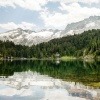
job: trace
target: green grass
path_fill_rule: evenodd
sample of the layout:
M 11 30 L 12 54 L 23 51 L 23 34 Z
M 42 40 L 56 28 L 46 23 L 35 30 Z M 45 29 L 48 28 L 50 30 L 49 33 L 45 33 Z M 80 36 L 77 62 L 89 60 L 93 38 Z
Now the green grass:
M 65 61 L 72 60 L 76 60 L 78 58 L 71 56 L 64 56 L 60 58 L 61 60 Z

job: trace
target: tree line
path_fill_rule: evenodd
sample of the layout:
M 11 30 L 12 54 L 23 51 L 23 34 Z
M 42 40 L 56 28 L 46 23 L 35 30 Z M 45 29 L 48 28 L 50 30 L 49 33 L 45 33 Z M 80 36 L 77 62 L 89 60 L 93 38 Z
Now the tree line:
M 77 34 L 71 35 L 57 39 L 54 39 L 48 42 L 46 42 L 36 45 L 34 45 L 30 47 L 29 46 L 15 45 L 13 42 L 9 41 L 0 41 L 0 56 L 3 57 L 9 56 L 16 57 L 20 57 L 31 58 L 33 57 L 38 58 L 42 58 L 55 57 L 55 54 L 58 53 L 61 55 L 59 56 L 66 56 L 64 55 L 71 56 L 78 56 L 78 57 L 87 55 L 92 54 L 95 56 L 100 56 L 100 29 L 95 30 L 94 28 L 93 30 L 85 31 L 81 34 Z

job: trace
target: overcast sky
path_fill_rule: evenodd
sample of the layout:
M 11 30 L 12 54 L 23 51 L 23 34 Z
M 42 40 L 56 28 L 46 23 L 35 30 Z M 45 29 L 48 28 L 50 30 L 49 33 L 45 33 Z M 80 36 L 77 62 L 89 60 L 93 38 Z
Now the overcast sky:
M 89 17 L 90 16 L 100 16 L 100 0 L 0 0 L 0 32 L 14 29 L 18 28 L 27 29 L 35 30 L 46 29 L 44 28 L 48 29 L 52 28 L 53 29 L 63 29 L 69 24 L 73 22 L 77 22 Z

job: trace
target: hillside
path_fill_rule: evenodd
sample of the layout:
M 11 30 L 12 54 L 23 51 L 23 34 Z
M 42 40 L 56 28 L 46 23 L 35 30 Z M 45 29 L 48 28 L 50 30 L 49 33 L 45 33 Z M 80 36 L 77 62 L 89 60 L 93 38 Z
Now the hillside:
M 81 34 L 77 34 L 64 37 L 58 39 L 54 39 L 48 42 L 46 42 L 36 45 L 31 46 L 31 47 L 19 45 L 16 45 L 12 42 L 7 41 L 5 42 L 0 41 L 0 52 L 1 58 L 3 55 L 3 57 L 7 56 L 20 57 L 32 57 L 41 58 L 50 57 L 54 57 L 56 53 L 59 53 L 61 57 L 62 56 L 66 56 L 64 55 L 71 56 L 77 56 L 77 57 L 89 55 L 98 56 L 100 56 L 100 31 L 99 29 L 97 30 L 92 30 L 86 31 Z
M 100 30 L 88 30 L 90 31 L 86 31 L 81 34 L 77 35 L 69 36 L 58 39 L 51 40 L 51 41 L 46 43 L 42 43 L 34 47 L 34 46 L 30 48 L 33 48 L 33 53 L 34 57 L 36 54 L 36 57 L 49 57 L 55 55 L 57 52 L 62 56 L 66 55 L 71 56 L 83 56 L 93 54 L 95 56 L 99 56 L 100 54 Z

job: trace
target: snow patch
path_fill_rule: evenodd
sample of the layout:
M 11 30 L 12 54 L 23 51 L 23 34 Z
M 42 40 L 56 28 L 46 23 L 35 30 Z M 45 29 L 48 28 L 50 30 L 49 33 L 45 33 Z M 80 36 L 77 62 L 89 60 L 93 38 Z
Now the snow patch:
M 96 23 L 92 22 L 88 24 L 87 23 L 86 28 L 93 27 L 96 25 L 94 24 Z

